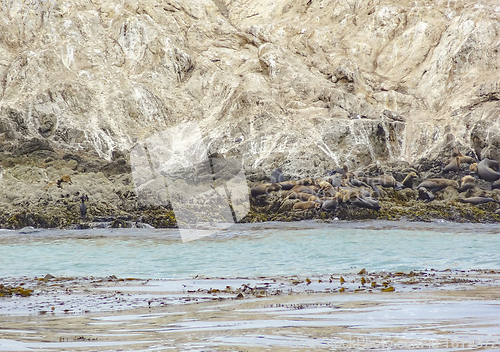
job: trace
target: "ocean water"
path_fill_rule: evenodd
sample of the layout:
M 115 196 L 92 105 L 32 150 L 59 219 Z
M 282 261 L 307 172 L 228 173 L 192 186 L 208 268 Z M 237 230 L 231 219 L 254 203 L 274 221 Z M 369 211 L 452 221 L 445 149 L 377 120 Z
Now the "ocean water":
M 433 269 L 439 270 L 500 269 L 500 226 L 496 224 L 461 224 L 441 222 L 429 223 L 371 221 L 361 222 L 334 221 L 330 223 L 305 222 L 279 223 L 237 224 L 214 235 L 183 244 L 178 231 L 174 229 L 123 229 L 0 231 L 0 277 L 43 276 L 49 273 L 55 276 L 107 276 L 147 278 L 168 278 L 181 279 L 199 276 L 224 278 L 305 275 L 325 275 L 349 271 L 355 272 L 365 267 L 368 271 L 403 271 Z

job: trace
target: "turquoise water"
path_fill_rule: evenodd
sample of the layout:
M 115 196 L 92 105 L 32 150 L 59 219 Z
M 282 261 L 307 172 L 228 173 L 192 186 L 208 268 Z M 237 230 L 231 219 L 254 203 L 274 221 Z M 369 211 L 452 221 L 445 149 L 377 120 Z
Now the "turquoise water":
M 475 225 L 471 224 L 388 222 L 347 222 L 338 221 L 327 224 L 310 222 L 290 223 L 239 224 L 210 237 L 187 243 L 182 242 L 177 230 L 135 229 L 52 230 L 24 232 L 0 230 L 0 277 L 43 276 L 48 273 L 59 276 L 107 276 L 151 278 L 191 278 L 197 275 L 212 277 L 250 277 L 286 275 L 325 275 L 365 268 L 369 271 L 402 271 L 432 269 L 442 270 L 447 269 L 465 270 L 472 269 L 500 269 L 500 227 L 496 225 Z

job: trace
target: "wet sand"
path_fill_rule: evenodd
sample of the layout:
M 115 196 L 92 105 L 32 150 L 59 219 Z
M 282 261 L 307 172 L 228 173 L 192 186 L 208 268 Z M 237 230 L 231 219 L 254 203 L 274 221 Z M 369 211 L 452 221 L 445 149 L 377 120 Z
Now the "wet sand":
M 0 297 L 0 351 L 88 351 L 133 350 L 150 351 L 173 350 L 281 351 L 390 349 L 395 350 L 471 350 L 500 349 L 500 271 L 438 271 L 430 270 L 401 273 L 392 272 L 344 273 L 327 277 L 221 278 L 197 278 L 190 280 L 150 280 L 108 277 L 104 278 L 5 278 L 0 281 L 6 286 L 33 289 L 32 296 Z

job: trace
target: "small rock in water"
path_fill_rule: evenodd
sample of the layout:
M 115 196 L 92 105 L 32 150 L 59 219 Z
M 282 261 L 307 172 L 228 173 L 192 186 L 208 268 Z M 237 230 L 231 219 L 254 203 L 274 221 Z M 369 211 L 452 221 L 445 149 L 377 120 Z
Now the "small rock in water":
M 32 226 L 26 226 L 28 227 L 24 227 L 18 231 L 20 232 L 18 233 L 25 234 L 41 231 L 39 230 L 41 229 L 36 229 Z

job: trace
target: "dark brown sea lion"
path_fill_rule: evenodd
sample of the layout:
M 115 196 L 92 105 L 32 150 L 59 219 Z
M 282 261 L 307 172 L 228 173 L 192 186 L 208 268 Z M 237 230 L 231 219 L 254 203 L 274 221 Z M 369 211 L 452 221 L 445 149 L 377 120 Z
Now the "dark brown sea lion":
M 444 167 L 443 172 L 451 172 L 451 171 L 455 172 L 459 170 L 460 168 L 460 159 L 457 155 L 457 157 L 451 159 L 449 163 Z
M 280 182 L 279 184 L 280 184 L 282 188 L 280 189 L 285 190 L 290 190 L 297 185 L 293 182 L 287 181 L 284 182 Z
M 280 190 L 281 189 L 281 185 L 276 183 L 272 184 L 260 184 L 253 187 L 252 186 L 251 193 L 252 197 L 256 197 L 263 194 L 267 195 L 271 192 Z
M 404 188 L 408 188 L 413 189 L 413 182 L 414 180 L 417 176 L 415 172 L 409 172 L 403 181 L 402 184 Z
M 421 188 L 425 188 L 431 192 L 436 192 L 450 186 L 451 187 L 458 189 L 459 187 L 458 183 L 456 181 L 447 179 L 439 178 L 435 178 L 437 179 L 429 179 L 425 180 L 418 185 L 417 189 Z
M 482 196 L 478 196 L 463 199 L 465 198 L 459 198 L 459 201 L 463 203 L 467 203 L 475 205 L 483 204 L 491 202 L 494 202 L 500 204 L 498 201 L 490 197 Z
M 424 187 L 420 187 L 418 190 L 418 199 L 421 200 L 425 200 L 425 203 L 428 203 L 434 200 L 435 199 L 434 195 L 430 192 Z
M 460 186 L 458 190 L 460 194 L 461 193 L 464 192 L 475 187 L 476 183 L 476 179 L 473 177 L 469 175 L 467 175 L 463 177 L 460 182 Z
M 305 201 L 307 202 L 300 201 L 302 202 L 298 202 L 293 205 L 293 209 L 298 210 L 296 209 L 300 210 L 317 209 L 321 207 L 321 204 L 317 202 L 309 201 Z
M 470 171 L 476 171 L 479 177 L 480 178 L 487 181 L 495 181 L 500 179 L 500 172 L 498 172 L 499 167 L 499 163 L 495 160 L 485 158 L 477 164 L 475 163 L 470 166 Z

